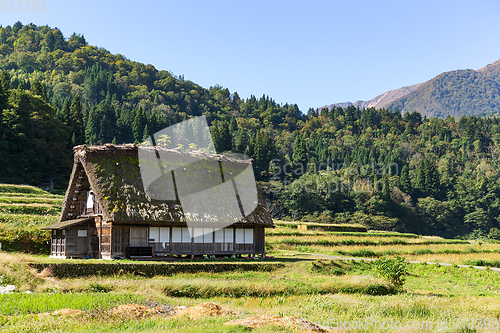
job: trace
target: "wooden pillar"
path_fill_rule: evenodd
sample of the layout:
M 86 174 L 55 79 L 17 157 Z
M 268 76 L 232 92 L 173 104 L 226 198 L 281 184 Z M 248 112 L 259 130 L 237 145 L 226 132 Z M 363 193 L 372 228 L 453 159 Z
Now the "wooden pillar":
M 102 222 L 100 218 L 98 217 L 96 217 L 96 220 L 99 221 L 99 226 L 98 231 L 99 235 L 98 240 L 99 238 L 98 243 L 99 252 L 98 257 L 100 259 L 102 259 Z

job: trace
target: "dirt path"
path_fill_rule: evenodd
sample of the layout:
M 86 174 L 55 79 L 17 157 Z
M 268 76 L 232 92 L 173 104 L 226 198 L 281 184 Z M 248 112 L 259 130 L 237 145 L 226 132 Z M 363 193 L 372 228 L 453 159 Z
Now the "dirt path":
M 378 259 L 368 258 L 350 257 L 342 256 L 338 256 L 319 254 L 289 251 L 283 250 L 278 250 L 284 252 L 295 253 L 303 255 L 308 255 L 336 260 L 355 260 L 374 261 Z M 467 268 L 472 267 L 476 269 L 483 270 L 489 269 L 493 271 L 497 271 L 500 272 L 500 268 L 488 267 L 480 266 L 460 265 L 456 266 L 463 268 Z M 425 262 L 427 264 L 436 264 L 442 266 L 452 266 L 454 265 L 449 263 L 429 262 Z M 421 261 L 408 261 L 409 263 L 414 264 L 420 264 L 425 263 Z

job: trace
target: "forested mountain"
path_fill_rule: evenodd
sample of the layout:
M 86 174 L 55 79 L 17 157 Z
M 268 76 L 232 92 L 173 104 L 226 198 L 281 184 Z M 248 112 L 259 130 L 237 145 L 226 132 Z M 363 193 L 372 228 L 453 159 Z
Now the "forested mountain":
M 486 233 L 499 226 L 500 214 L 500 117 L 427 118 L 416 112 L 401 112 L 382 109 L 349 107 L 318 110 L 311 109 L 304 115 L 295 104 L 280 104 L 268 96 L 243 98 L 220 86 L 204 88 L 180 76 L 112 54 L 104 49 L 88 45 L 83 36 L 74 34 L 66 39 L 58 29 L 17 23 L 0 29 L 0 68 L 2 72 L 0 88 L 0 182 L 36 184 L 41 178 L 56 177 L 59 187 L 64 188 L 72 165 L 72 146 L 84 143 L 88 144 L 141 142 L 144 138 L 169 125 L 194 116 L 206 115 L 217 152 L 234 151 L 246 154 L 254 159 L 254 169 L 274 217 L 337 222 L 353 222 L 366 224 L 374 228 L 451 236 Z M 490 82 L 486 78 L 496 66 L 475 73 L 481 82 Z
M 439 75 L 431 80 L 424 83 L 415 91 L 387 105 L 389 109 L 399 109 L 403 112 L 414 110 L 418 111 L 428 116 L 445 117 L 448 115 L 454 116 L 471 115 L 487 115 L 500 113 L 500 77 L 499 73 L 500 61 L 498 61 L 478 71 L 468 69 L 448 72 Z
M 326 107 L 331 108 L 335 106 L 346 107 L 352 105 L 361 108 L 385 108 L 393 110 L 398 109 L 402 112 L 416 111 L 428 117 L 434 116 L 444 118 L 450 116 L 459 117 L 465 115 L 488 115 L 500 113 L 500 59 L 494 63 L 476 71 L 468 69 L 445 72 L 426 82 L 386 92 L 369 101 L 358 101 L 354 103 L 337 103 Z
M 406 86 L 398 89 L 388 91 L 370 100 L 366 101 L 357 101 L 353 103 L 349 102 L 337 103 L 326 106 L 319 108 L 320 109 L 326 107 L 330 109 L 334 107 L 340 107 L 345 108 L 352 105 L 361 109 L 366 108 L 373 108 L 377 109 L 384 108 L 396 100 L 409 94 L 417 89 L 423 83 L 421 83 L 410 86 Z

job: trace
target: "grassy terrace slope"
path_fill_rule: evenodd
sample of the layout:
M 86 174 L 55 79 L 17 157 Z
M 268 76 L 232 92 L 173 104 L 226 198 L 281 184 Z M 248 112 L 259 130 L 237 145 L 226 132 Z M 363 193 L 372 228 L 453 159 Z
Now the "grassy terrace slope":
M 337 232 L 309 224 L 309 230 L 298 230 L 295 223 L 279 223 L 276 228 L 267 231 L 267 250 L 274 260 L 187 260 L 172 263 L 88 260 L 57 260 L 46 257 L 0 251 L 0 285 L 16 285 L 16 293 L 0 296 L 0 331 L 5 332 L 185 332 L 248 332 L 248 327 L 224 325 L 231 320 L 259 315 L 296 316 L 317 323 L 353 320 L 401 321 L 403 325 L 425 321 L 435 326 L 416 327 L 408 332 L 434 332 L 438 321 L 448 320 L 449 329 L 442 332 L 489 332 L 484 329 L 463 330 L 453 329 L 453 319 L 476 318 L 493 322 L 500 320 L 500 274 L 496 271 L 425 264 L 411 264 L 403 291 L 396 290 L 378 276 L 373 262 L 365 261 L 317 259 L 304 253 L 344 255 L 374 258 L 397 254 L 405 255 L 408 259 L 488 266 L 500 266 L 500 243 L 456 240 L 390 232 Z M 48 234 L 40 232 L 39 227 L 54 222 L 63 196 L 51 195 L 33 187 L 0 185 L 1 207 L 20 206 L 22 211 L 4 208 L 0 216 L 0 239 L 9 250 L 28 242 L 33 246 L 48 241 Z M 185 316 L 177 317 L 152 313 L 142 316 L 112 314 L 110 310 L 119 305 L 132 303 L 152 307 L 194 306 L 203 302 L 214 302 L 237 313 L 230 316 L 210 316 L 195 320 Z M 252 332 L 300 332 L 296 329 L 269 325 L 256 328 Z M 85 312 L 75 317 L 49 314 L 54 311 L 68 308 Z M 372 332 L 380 330 L 369 327 L 365 329 L 353 329 L 346 332 Z M 45 207 L 45 211 L 33 210 L 41 205 Z
M 311 230 L 303 231 L 285 227 L 279 227 L 267 232 L 266 243 L 270 253 L 296 252 L 372 258 L 395 255 L 405 255 L 409 260 L 422 261 L 435 261 L 468 265 L 476 260 L 485 260 L 489 262 L 500 260 L 500 243 L 495 241 L 488 242 L 444 239 L 439 237 L 428 237 L 411 234 L 368 232 L 360 233 L 350 232 L 346 233 Z
M 297 316 L 318 323 L 339 319 L 344 321 L 373 318 L 380 320 L 408 322 L 427 321 L 432 322 L 434 326 L 427 329 L 406 330 L 412 332 L 434 332 L 438 320 L 447 320 L 451 323 L 454 319 L 468 317 L 495 320 L 500 318 L 499 294 L 500 288 L 500 276 L 497 272 L 453 267 L 441 267 L 434 265 L 411 265 L 404 292 L 396 292 L 376 275 L 372 262 L 365 262 L 316 260 L 299 255 L 281 256 L 272 261 L 283 263 L 282 267 L 269 271 L 250 271 L 175 273 L 170 276 L 143 277 L 138 274 L 117 274 L 113 276 L 94 276 L 60 279 L 50 276 L 49 271 L 39 274 L 28 266 L 29 262 L 43 262 L 47 260 L 27 255 L 0 253 L 0 275 L 4 281 L 16 285 L 19 292 L 7 295 L 0 295 L 0 325 L 3 332 L 173 332 L 248 332 L 247 328 L 239 326 L 224 326 L 228 320 L 266 314 L 280 316 Z M 174 317 L 161 314 L 135 317 L 131 314 L 113 315 L 108 311 L 116 305 L 133 303 L 145 305 L 178 306 L 192 306 L 203 302 L 214 302 L 237 313 L 227 317 L 203 317 L 195 321 L 187 317 Z M 83 315 L 75 317 L 50 315 L 53 310 L 68 308 L 86 311 Z M 266 326 L 255 329 L 251 332 L 303 332 L 295 329 Z M 369 332 L 380 331 L 372 327 L 368 329 L 355 329 L 347 332 Z M 448 330 L 443 332 L 482 332 L 486 330 Z M 335 272 L 317 267 L 335 267 Z M 110 267 L 115 262 L 107 262 Z
M 30 186 L 0 184 L 0 240 L 3 250 L 42 253 L 48 253 L 49 247 L 49 232 L 40 230 L 40 227 L 55 223 L 58 219 L 61 209 L 63 196 L 51 194 L 38 188 Z

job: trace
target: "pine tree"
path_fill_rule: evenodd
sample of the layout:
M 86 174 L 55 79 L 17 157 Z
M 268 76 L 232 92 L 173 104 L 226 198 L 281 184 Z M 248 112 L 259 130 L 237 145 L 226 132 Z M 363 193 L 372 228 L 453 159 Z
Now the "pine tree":
M 230 133 L 232 137 L 237 130 L 238 130 L 238 126 L 235 118 L 233 117 L 232 117 L 229 124 L 229 133 Z
M 69 101 L 70 100 L 66 99 L 63 104 L 63 106 L 59 113 L 59 120 L 66 125 L 70 126 L 70 117 L 71 119 L 70 110 L 70 106 Z
M 42 86 L 38 80 L 35 80 L 33 84 L 31 86 L 31 91 L 33 95 L 37 95 L 43 98 L 43 93 Z
M 143 108 L 137 108 L 133 110 L 132 115 L 133 113 L 132 129 L 133 137 L 135 142 L 138 143 L 142 140 L 144 136 L 143 134 L 143 130 L 146 124 L 146 119 Z
M 249 157 L 253 158 L 254 157 L 255 145 L 255 136 L 251 136 L 250 140 L 245 150 L 244 154 Z
M 97 144 L 98 142 L 97 134 L 99 130 L 100 121 L 98 113 L 96 107 L 92 107 L 89 111 L 89 114 L 85 130 L 86 140 L 87 143 L 91 145 Z
M 440 190 L 440 185 L 439 174 L 435 163 L 432 161 L 427 160 L 426 165 L 425 183 L 424 188 L 427 195 L 431 195 L 434 196 L 438 194 Z
M 417 196 L 425 196 L 425 187 L 426 167 L 426 162 L 425 158 L 422 158 L 419 162 L 416 169 L 416 173 L 414 185 L 414 188 L 416 192 Z
M 296 138 L 295 139 L 292 157 L 292 162 L 294 166 L 294 169 L 301 168 L 304 173 L 307 168 L 307 164 L 308 160 L 307 155 L 307 146 L 304 138 L 302 134 L 298 134 Z
M 217 153 L 222 153 L 226 151 L 232 151 L 232 139 L 229 130 L 229 124 L 225 121 L 217 121 L 217 120 L 213 122 L 211 130 L 212 139 L 214 144 L 214 147 Z
M 405 193 L 410 194 L 411 194 L 411 182 L 409 174 L 409 170 L 408 165 L 404 165 L 401 172 L 400 179 L 401 188 Z
M 261 129 L 257 134 L 255 142 L 254 155 L 254 168 L 257 174 L 257 177 L 261 179 L 267 174 L 271 161 L 274 157 L 276 153 L 276 149 L 273 140 L 270 136 L 265 130 Z
M 6 92 L 5 92 L 2 84 L 0 84 L 0 117 L 1 115 L 1 111 L 7 108 L 8 106 L 8 97 Z
M 7 95 L 7 96 L 9 95 L 10 85 L 10 77 L 8 73 L 4 70 L 5 71 L 2 71 L 1 77 L 0 79 L 3 90 Z
M 74 141 L 72 142 L 73 146 L 79 145 L 85 143 L 85 131 L 83 117 L 82 109 L 78 93 L 73 99 L 70 108 L 70 126 L 72 131 L 74 135 Z
M 245 132 L 241 131 L 237 139 L 235 147 L 235 152 L 242 154 L 244 153 L 247 145 Z
M 417 167 L 414 188 L 417 192 L 417 195 L 423 197 L 429 196 L 433 196 L 437 195 L 440 191 L 440 187 L 439 174 L 436 166 L 434 162 L 429 160 L 425 158 L 422 158 Z

